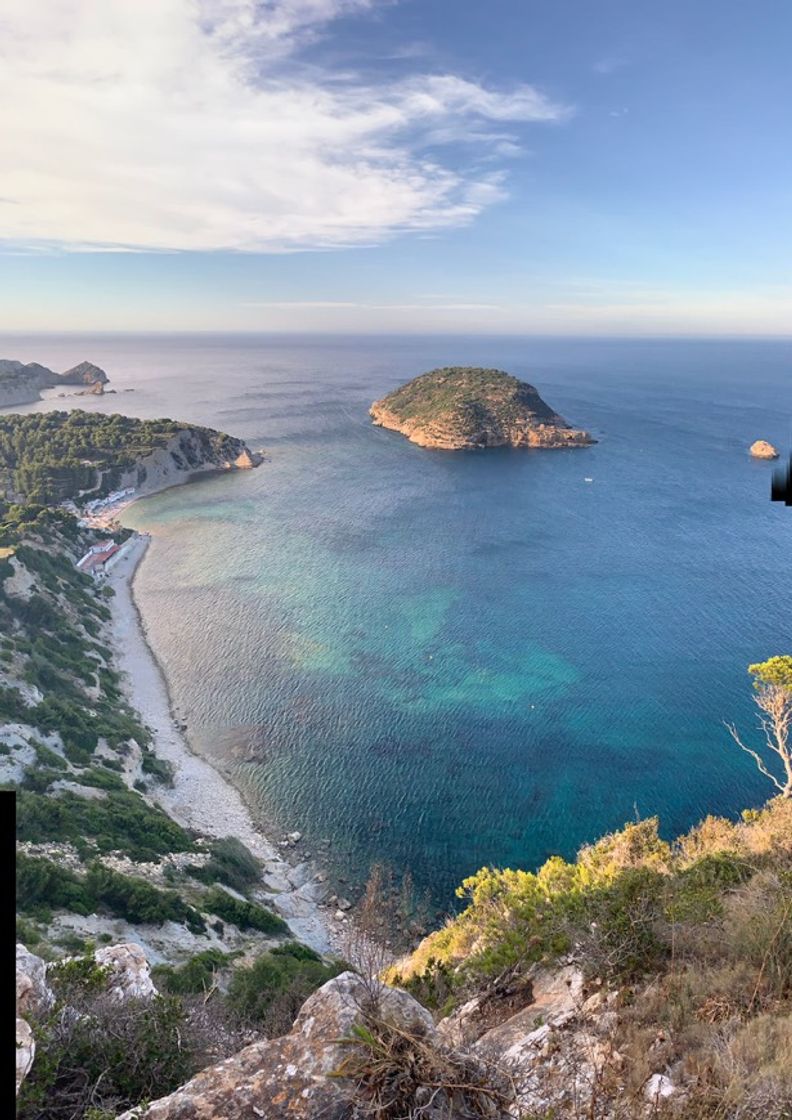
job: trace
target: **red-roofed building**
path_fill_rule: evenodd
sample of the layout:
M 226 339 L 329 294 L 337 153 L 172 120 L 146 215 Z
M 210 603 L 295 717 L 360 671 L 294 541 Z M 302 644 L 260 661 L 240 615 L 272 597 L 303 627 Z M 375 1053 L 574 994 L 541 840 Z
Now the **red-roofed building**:
M 76 567 L 85 573 L 97 578 L 105 574 L 109 563 L 119 551 L 121 546 L 111 541 L 107 541 L 96 545 L 77 563 Z

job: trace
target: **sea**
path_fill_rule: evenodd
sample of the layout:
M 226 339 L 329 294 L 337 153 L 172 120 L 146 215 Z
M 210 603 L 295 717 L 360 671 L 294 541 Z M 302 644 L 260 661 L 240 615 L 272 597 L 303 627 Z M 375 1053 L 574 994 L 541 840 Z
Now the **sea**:
M 711 813 L 734 817 L 774 792 L 723 726 L 734 720 L 750 743 L 759 743 L 747 665 L 792 649 L 792 509 L 770 501 L 771 464 L 750 459 L 747 448 L 759 437 L 788 452 L 792 443 L 792 343 L 788 341 L 553 339 L 549 338 L 241 336 L 197 335 L 2 337 L 2 354 L 63 369 L 85 358 L 105 367 L 116 395 L 51 400 L 18 411 L 66 407 L 188 420 L 236 434 L 267 456 L 259 470 L 205 478 L 141 501 L 127 511 L 124 522 L 154 536 L 134 587 L 145 628 L 193 747 L 230 775 L 273 835 L 300 830 L 305 851 L 325 852 L 331 868 L 354 890 L 377 861 L 404 873 L 441 908 L 453 907 L 455 887 L 482 866 L 535 868 L 554 853 L 570 858 L 580 846 L 629 821 L 656 815 L 669 838 Z M 416 374 L 444 364 L 499 367 L 535 384 L 550 405 L 599 441 L 584 449 L 463 453 L 425 450 L 370 423 L 368 405 Z

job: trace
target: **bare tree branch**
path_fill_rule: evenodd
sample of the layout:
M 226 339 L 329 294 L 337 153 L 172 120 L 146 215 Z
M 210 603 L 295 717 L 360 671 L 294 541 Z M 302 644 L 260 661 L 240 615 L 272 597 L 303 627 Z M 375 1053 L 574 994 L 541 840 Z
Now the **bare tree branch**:
M 768 770 L 760 755 L 754 750 L 744 744 L 740 738 L 735 726 L 724 722 L 725 726 L 734 740 L 741 749 L 753 758 L 760 772 L 770 780 L 782 794 L 788 794 L 789 790 Z

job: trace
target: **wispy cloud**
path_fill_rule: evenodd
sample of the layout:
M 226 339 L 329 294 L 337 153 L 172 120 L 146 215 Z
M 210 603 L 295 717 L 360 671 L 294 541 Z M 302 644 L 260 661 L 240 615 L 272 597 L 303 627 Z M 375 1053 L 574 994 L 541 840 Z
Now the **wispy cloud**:
M 670 290 L 637 281 L 631 283 L 581 278 L 558 283 L 559 290 L 552 295 L 545 284 L 511 301 L 473 302 L 450 295 L 420 296 L 415 302 L 317 301 L 261 301 L 246 303 L 241 309 L 246 327 L 272 330 L 375 331 L 404 330 L 476 333 L 630 335 L 788 335 L 792 314 L 792 288 L 772 285 L 760 290 L 686 291 Z
M 0 234 L 8 243 L 95 249 L 286 251 L 377 243 L 400 232 L 435 230 L 467 223 L 506 192 L 502 171 L 482 163 L 484 154 L 514 154 L 502 127 L 563 121 L 571 111 L 528 85 L 493 90 L 454 74 L 416 74 L 379 85 L 302 64 L 300 51 L 342 16 L 363 15 L 377 0 L 78 0 L 5 0 L 0 43 L 0 131 L 4 139 L 3 195 L 16 203 L 4 210 Z M 454 151 L 437 152 L 463 138 L 474 143 L 475 156 Z
M 435 312 L 439 311 L 443 312 L 496 311 L 502 309 L 502 305 L 492 303 L 470 302 L 429 303 L 423 302 L 402 303 L 392 302 L 377 303 L 349 301 L 326 301 L 296 300 L 294 301 L 268 301 L 246 302 L 242 304 L 243 307 L 275 310 L 280 310 L 333 309 L 396 312 L 408 311 Z

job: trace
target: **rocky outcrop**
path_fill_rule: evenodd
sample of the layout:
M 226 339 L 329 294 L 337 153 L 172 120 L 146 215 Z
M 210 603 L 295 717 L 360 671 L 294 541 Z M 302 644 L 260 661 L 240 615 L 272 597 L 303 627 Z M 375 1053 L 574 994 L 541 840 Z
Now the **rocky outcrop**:
M 142 948 L 133 942 L 98 949 L 95 953 L 96 962 L 108 969 L 108 991 L 111 996 L 120 1001 L 128 999 L 147 999 L 157 995 L 157 990 L 151 978 L 151 971 Z
M 352 1113 L 349 1082 L 332 1076 L 348 1055 L 353 1028 L 360 1025 L 374 990 L 378 1001 L 377 1018 L 400 1029 L 432 1040 L 436 1035 L 430 1014 L 407 993 L 376 984 L 368 985 L 357 975 L 347 971 L 321 987 L 305 1002 L 290 1033 L 281 1038 L 256 1042 L 228 1060 L 206 1069 L 174 1093 L 144 1107 L 126 1112 L 120 1120 L 248 1120 L 315 1120 L 346 1120 Z
M 91 362 L 83 361 L 61 374 L 56 376 L 58 384 L 77 385 L 105 385 L 109 380 L 105 371 Z
M 87 361 L 82 362 L 63 373 L 59 374 L 37 363 L 25 363 L 8 359 L 0 359 L 0 408 L 35 402 L 41 398 L 41 390 L 64 385 L 102 386 L 108 382 L 107 374 L 99 367 Z
M 391 1115 L 420 1116 L 428 1120 L 496 1120 L 524 1116 L 614 1120 L 618 1116 L 654 1116 L 667 1102 L 685 1099 L 685 1089 L 663 1065 L 662 1046 L 658 1047 L 654 1070 L 637 1082 L 615 1045 L 618 995 L 595 983 L 589 992 L 577 967 L 571 964 L 554 969 L 532 968 L 527 1004 L 515 1014 L 499 1016 L 492 992 L 476 997 L 434 1027 L 430 1014 L 406 992 L 367 982 L 351 972 L 344 973 L 319 989 L 305 1003 L 290 1033 L 282 1038 L 257 1042 L 233 1057 L 207 1069 L 172 1094 L 124 1113 L 118 1120 L 328 1120 L 349 1120 L 377 1112 L 371 1102 L 377 1062 L 383 1071 L 385 1096 L 395 1108 Z M 477 1084 L 483 1092 L 472 1109 L 470 1096 L 454 1094 Z M 629 1110 L 620 1108 L 630 1095 Z
M 595 442 L 587 432 L 573 428 L 547 405 L 533 386 L 501 371 L 468 367 L 449 367 L 431 371 L 416 378 L 371 406 L 370 413 L 375 424 L 399 432 L 421 447 L 449 450 L 463 450 L 509 446 L 517 448 L 552 448 L 584 446 Z
M 765 460 L 773 460 L 779 458 L 779 452 L 772 444 L 764 440 L 757 440 L 751 446 L 749 450 L 752 457 Z
M 32 1066 L 35 1054 L 35 1043 L 32 1030 L 25 1019 L 17 1017 L 16 1022 L 16 1094 L 18 1095 L 21 1086 Z
M 54 1002 L 54 996 L 46 981 L 46 966 L 43 960 L 28 951 L 24 945 L 19 942 L 16 946 L 16 1091 L 18 1095 L 22 1083 L 29 1072 L 35 1056 L 35 1042 L 28 1018 L 45 1014 Z
M 46 964 L 41 958 L 29 952 L 23 944 L 17 942 L 16 949 L 16 1007 L 17 1015 L 24 1018 L 46 1012 L 54 1003 L 54 996 L 46 981 Z

